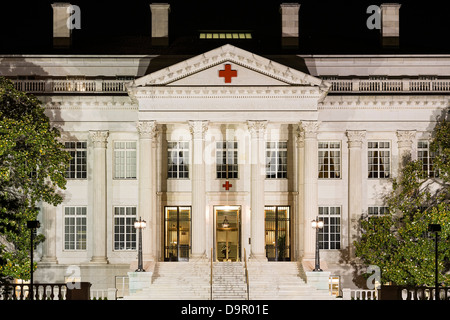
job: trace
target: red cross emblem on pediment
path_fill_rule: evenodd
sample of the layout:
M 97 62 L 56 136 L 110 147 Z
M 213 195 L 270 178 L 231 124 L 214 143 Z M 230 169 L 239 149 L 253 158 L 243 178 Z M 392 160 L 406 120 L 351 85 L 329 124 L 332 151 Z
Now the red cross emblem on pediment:
M 224 69 L 225 70 L 219 70 L 219 77 L 223 77 L 225 81 L 225 83 L 231 83 L 233 77 L 237 77 L 237 70 L 232 70 L 231 68 L 231 64 L 225 64 Z

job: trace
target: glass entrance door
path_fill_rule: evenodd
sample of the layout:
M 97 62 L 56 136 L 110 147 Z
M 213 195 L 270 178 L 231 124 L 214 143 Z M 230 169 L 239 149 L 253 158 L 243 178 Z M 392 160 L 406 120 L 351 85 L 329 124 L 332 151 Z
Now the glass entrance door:
M 290 227 L 289 206 L 269 206 L 265 208 L 265 235 L 266 255 L 269 261 L 290 261 Z
M 190 225 L 191 223 L 191 207 L 165 207 L 165 228 L 164 261 L 188 261 L 191 241 Z
M 216 206 L 215 209 L 215 254 L 217 261 L 240 261 L 241 256 L 240 255 L 240 206 Z

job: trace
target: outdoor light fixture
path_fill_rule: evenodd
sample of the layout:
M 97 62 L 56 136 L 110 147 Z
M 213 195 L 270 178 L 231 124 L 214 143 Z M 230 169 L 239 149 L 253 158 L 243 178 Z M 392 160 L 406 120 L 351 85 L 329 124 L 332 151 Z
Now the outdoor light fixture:
M 143 230 L 146 226 L 146 221 L 141 219 L 141 216 L 138 221 L 137 219 L 134 224 L 134 227 L 139 230 L 139 235 L 138 254 L 138 269 L 135 270 L 135 272 L 143 272 L 145 271 L 143 268 L 142 248 L 142 228 Z
M 316 217 L 316 220 L 312 220 L 311 225 L 312 227 L 316 229 L 316 241 L 315 260 L 315 267 L 313 271 L 323 271 L 320 267 L 319 247 L 319 229 L 323 228 L 324 224 L 325 223 L 317 218 L 319 217 Z
M 439 224 L 429 224 L 428 227 L 428 231 L 430 232 L 434 232 L 435 234 L 435 300 L 439 300 L 439 292 L 438 273 L 438 234 L 441 230 L 441 225 Z
M 222 223 L 222 228 L 228 228 L 230 225 L 228 221 L 226 215 Z
M 35 231 L 40 227 L 40 222 L 37 220 L 30 220 L 32 221 L 27 221 L 27 229 L 31 229 L 30 242 L 30 279 L 29 298 L 30 300 L 34 300 L 33 279 L 33 263 L 34 265 L 33 259 L 33 255 L 34 255 L 33 251 L 34 247 L 33 243 L 34 235 Z

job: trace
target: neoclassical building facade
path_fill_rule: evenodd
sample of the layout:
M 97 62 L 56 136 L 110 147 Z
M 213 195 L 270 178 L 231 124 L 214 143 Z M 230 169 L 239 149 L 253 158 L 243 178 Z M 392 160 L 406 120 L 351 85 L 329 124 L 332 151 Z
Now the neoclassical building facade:
M 142 244 L 144 267 L 151 268 L 156 262 L 200 261 L 242 261 L 245 255 L 250 261 L 298 261 L 305 272 L 314 269 L 316 237 L 311 221 L 318 218 L 325 223 L 318 236 L 322 267 L 343 287 L 356 287 L 352 264 L 355 260 L 352 243 L 358 236 L 358 222 L 364 216 L 382 214 L 387 207 L 382 198 L 391 190 L 392 178 L 397 176 L 402 156 L 408 154 L 425 162 L 424 170 L 432 171 L 432 157 L 428 145 L 436 119 L 449 105 L 450 79 L 450 56 L 417 54 L 327 55 L 289 55 L 304 65 L 302 71 L 277 61 L 281 56 L 262 56 L 234 45 L 226 44 L 174 63 L 168 62 L 156 71 L 148 72 L 149 67 L 163 55 L 104 55 L 38 54 L 1 56 L 0 75 L 11 78 L 19 89 L 31 92 L 40 98 L 53 125 L 61 129 L 61 141 L 73 157 L 67 171 L 67 186 L 63 203 L 55 207 L 43 204 L 39 218 L 46 240 L 38 249 L 36 279 L 42 282 L 60 282 L 76 276 L 100 289 L 115 287 L 117 278 L 136 268 L 138 244 L 134 221 L 140 218 L 146 221 Z

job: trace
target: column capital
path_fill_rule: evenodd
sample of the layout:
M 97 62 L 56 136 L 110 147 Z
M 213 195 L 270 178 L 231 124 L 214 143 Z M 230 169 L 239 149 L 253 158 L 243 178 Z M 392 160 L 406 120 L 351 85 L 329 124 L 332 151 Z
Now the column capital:
M 188 121 L 189 129 L 194 139 L 203 139 L 205 138 L 205 134 L 208 129 L 208 127 L 209 121 L 205 120 L 190 120 Z
M 109 135 L 109 131 L 107 130 L 103 130 L 99 131 L 89 131 L 89 133 L 91 140 L 93 143 L 94 148 L 106 148 L 107 144 L 107 139 Z
M 304 133 L 304 138 L 307 139 L 311 139 L 311 138 L 315 139 L 317 136 L 318 131 L 320 124 L 318 121 L 301 121 L 299 124 L 299 126 Z
M 266 131 L 268 121 L 266 120 L 248 120 L 247 122 L 248 130 L 250 131 L 252 138 L 263 138 Z
M 157 135 L 157 126 L 156 121 L 152 120 L 148 121 L 138 121 L 136 125 L 140 138 L 147 139 L 154 139 Z
M 416 130 L 410 130 L 412 131 L 404 130 L 397 130 L 396 134 L 397 134 L 398 143 L 398 147 L 401 148 L 411 148 L 414 140 L 416 136 Z
M 350 148 L 361 148 L 366 135 L 366 131 L 362 130 L 363 131 L 353 130 L 347 130 L 346 133 L 348 140 L 349 149 Z

